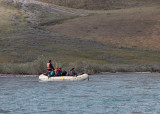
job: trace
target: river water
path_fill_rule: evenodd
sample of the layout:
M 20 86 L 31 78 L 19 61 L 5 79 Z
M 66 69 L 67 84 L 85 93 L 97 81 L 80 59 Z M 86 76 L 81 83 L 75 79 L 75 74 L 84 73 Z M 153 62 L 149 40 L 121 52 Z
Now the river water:
M 97 113 L 101 114 L 105 113 L 114 114 L 128 114 L 132 113 L 149 114 L 160 113 L 160 74 L 156 73 L 117 73 L 113 74 L 107 73 L 109 74 L 98 75 L 94 75 L 90 76 L 90 81 L 87 80 L 79 82 L 39 82 L 38 77 L 7 77 L 5 76 L 0 78 L 0 113 L 17 114 L 49 114 L 85 114 L 83 113 L 93 114 Z

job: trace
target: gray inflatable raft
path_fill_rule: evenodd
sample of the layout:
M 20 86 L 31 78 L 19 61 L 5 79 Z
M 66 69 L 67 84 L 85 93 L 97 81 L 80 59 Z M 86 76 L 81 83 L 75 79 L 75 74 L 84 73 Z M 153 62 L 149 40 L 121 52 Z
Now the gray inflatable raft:
M 59 76 L 49 77 L 43 74 L 42 73 L 39 77 L 39 80 L 44 81 L 80 81 L 84 80 L 89 79 L 89 78 L 88 74 L 84 74 L 76 76 Z

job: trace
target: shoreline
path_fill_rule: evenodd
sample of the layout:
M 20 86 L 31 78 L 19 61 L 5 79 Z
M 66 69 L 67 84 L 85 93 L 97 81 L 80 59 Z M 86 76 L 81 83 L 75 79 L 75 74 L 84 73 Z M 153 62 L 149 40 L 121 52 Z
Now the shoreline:
M 89 74 L 90 76 L 93 75 L 99 75 L 112 74 L 116 74 L 120 73 L 127 74 L 127 73 L 134 74 L 148 74 L 155 73 L 159 74 L 160 72 L 99 72 L 101 73 Z M 40 76 L 38 75 L 32 74 L 34 75 L 28 74 L 29 75 L 25 74 L 24 75 L 22 74 L 0 74 L 0 78 L 1 78 L 5 77 L 3 78 L 8 77 L 36 77 Z
M 20 74 L 0 74 L 0 78 L 7 77 L 38 77 L 40 75 L 30 75 L 24 74 L 26 75 Z

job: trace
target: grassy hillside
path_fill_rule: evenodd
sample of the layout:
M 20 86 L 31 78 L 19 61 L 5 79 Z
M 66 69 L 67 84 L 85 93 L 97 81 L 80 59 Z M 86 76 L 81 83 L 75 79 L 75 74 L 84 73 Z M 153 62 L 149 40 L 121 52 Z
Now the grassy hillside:
M 26 23 L 23 19 L 25 18 L 21 15 L 23 15 L 23 11 L 17 9 L 13 7 L 5 5 L 1 2 L 0 3 L 0 35 L 10 33 L 10 32 L 15 30 L 17 28 L 22 26 Z
M 96 69 L 94 72 L 103 71 L 109 71 L 108 65 L 114 64 L 113 69 L 110 71 L 117 69 L 116 71 L 120 71 L 124 64 L 125 69 L 122 69 L 122 71 L 127 71 L 128 66 L 126 64 L 132 65 L 137 64 L 150 64 L 157 67 L 160 62 L 160 52 L 159 41 L 160 29 L 158 29 L 160 24 L 159 19 L 159 15 L 160 11 L 158 6 L 133 8 L 127 9 L 103 11 L 98 11 L 78 10 L 62 7 L 57 6 L 49 4 L 49 6 L 45 4 L 41 3 L 35 4 L 33 3 L 27 4 L 24 9 L 21 4 L 6 3 L 8 4 L 0 3 L 0 15 L 1 19 L 0 22 L 0 72 L 5 73 L 13 73 L 14 71 L 18 71 L 14 73 L 26 72 L 40 72 L 40 70 L 34 69 L 29 71 L 27 70 L 36 65 L 43 71 L 38 63 L 46 63 L 49 58 L 53 60 L 61 63 L 66 69 L 66 65 L 71 67 L 81 64 L 79 67 L 85 66 L 92 70 L 91 68 Z M 142 71 L 147 71 L 148 69 L 144 70 L 143 65 L 137 68 L 142 68 Z M 97 66 L 96 64 L 104 65 L 104 69 L 99 65 Z M 149 65 L 149 71 L 154 70 Z M 135 68 L 134 66 L 135 70 L 128 70 L 131 71 L 140 71 Z M 43 57 L 46 59 L 41 61 L 41 57 Z M 71 62 L 70 66 L 67 64 Z M 76 64 L 72 64 L 73 61 Z M 78 63 L 75 61 L 79 61 Z M 118 66 L 118 68 L 114 67 Z
M 4 4 L 1 0 L 0 5 L 0 62 L 8 62 L 8 60 L 12 60 L 16 58 L 16 57 L 9 54 L 8 51 L 9 51 L 7 47 L 9 46 L 13 47 L 15 45 L 10 45 L 11 39 L 13 42 L 11 43 L 14 43 L 14 39 L 11 38 L 14 37 L 14 33 L 17 32 L 17 29 L 25 26 L 27 22 L 23 19 L 25 18 L 23 14 L 25 13 L 23 11 L 16 8 L 12 6 L 11 6 Z M 10 39 L 6 38 L 9 37 L 10 37 Z
M 114 46 L 132 48 L 148 50 L 154 50 L 159 51 L 160 49 L 160 44 L 159 46 L 160 40 L 160 20 L 159 22 L 160 15 L 160 11 L 159 7 L 155 6 L 156 7 L 143 7 L 133 8 L 125 10 L 115 10 L 117 11 L 112 10 L 105 12 L 107 13 L 96 14 L 92 16 L 84 17 L 70 20 L 66 21 L 62 24 L 57 25 L 53 26 L 48 26 L 48 30 L 62 34 L 72 37 L 78 37 L 91 40 L 97 41 L 105 44 Z
M 160 1 L 158 0 L 38 0 L 41 1 L 49 3 L 52 3 L 63 6 L 74 8 L 83 9 L 87 9 L 102 10 L 102 9 L 105 10 L 118 9 L 122 9 L 142 6 L 146 6 L 150 5 L 148 6 L 155 4 L 160 4 Z

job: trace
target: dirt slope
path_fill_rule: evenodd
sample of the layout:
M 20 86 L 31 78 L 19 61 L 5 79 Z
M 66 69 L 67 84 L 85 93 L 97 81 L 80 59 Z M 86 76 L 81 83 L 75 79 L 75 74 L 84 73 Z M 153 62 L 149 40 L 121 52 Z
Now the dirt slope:
M 96 14 L 92 16 L 79 18 L 67 21 L 62 24 L 57 25 L 53 26 L 48 26 L 48 30 L 53 31 L 51 32 L 56 32 L 69 36 L 74 37 L 78 37 L 93 40 L 110 45 L 112 45 L 120 47 L 137 48 L 147 50 L 160 50 L 160 15 L 160 11 L 159 7 L 155 6 L 156 7 L 145 7 L 133 8 L 125 10 L 108 11 L 107 13 L 100 14 Z
M 123 9 L 137 7 L 144 6 L 148 6 L 160 4 L 160 1 L 158 0 L 40 0 L 38 1 L 48 2 L 46 3 L 51 3 L 59 5 L 68 7 L 81 9 L 102 10 L 106 10 L 119 9 Z

